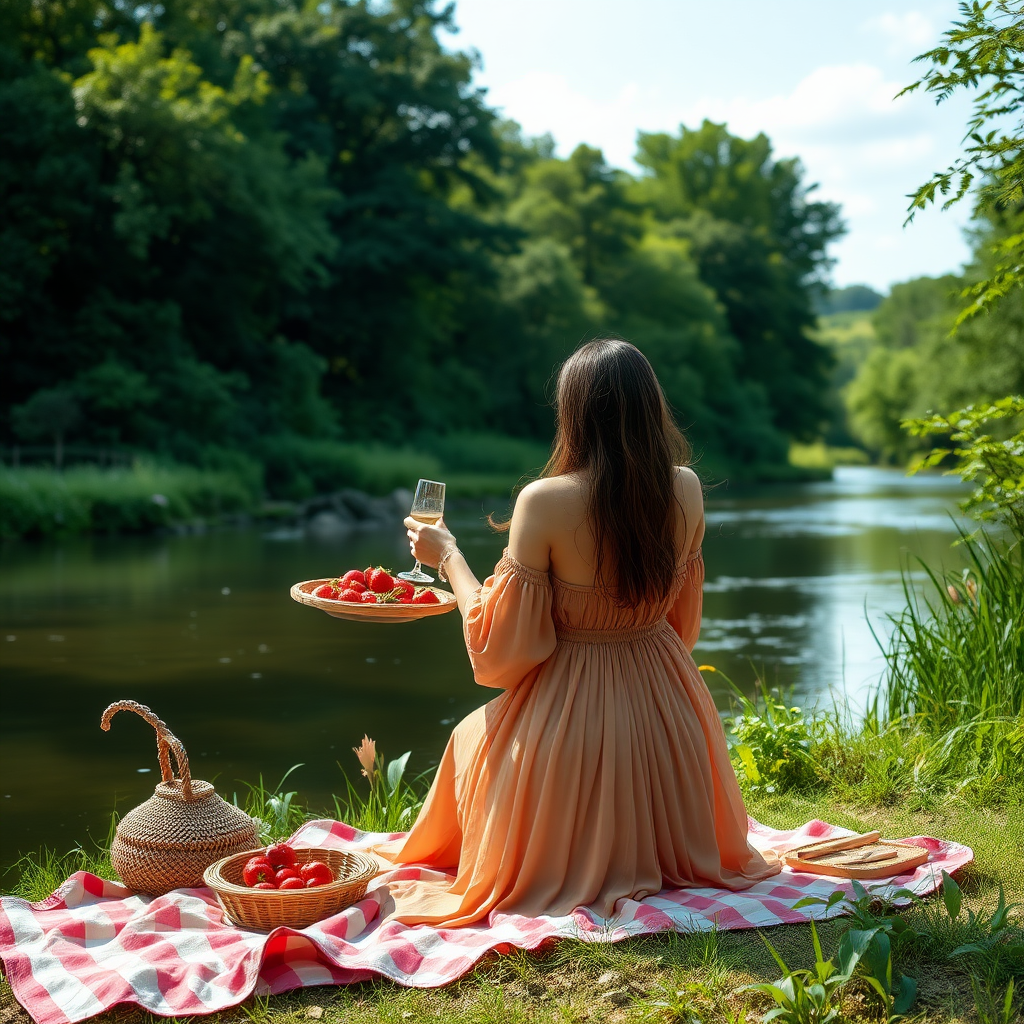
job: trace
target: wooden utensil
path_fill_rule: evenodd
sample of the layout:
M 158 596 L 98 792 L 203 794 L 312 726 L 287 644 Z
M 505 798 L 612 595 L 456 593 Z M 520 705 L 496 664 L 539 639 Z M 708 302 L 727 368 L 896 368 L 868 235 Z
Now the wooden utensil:
M 868 833 L 864 835 L 845 838 L 846 848 L 838 850 L 833 846 L 829 852 L 820 852 L 826 843 L 815 844 L 782 855 L 783 864 L 795 871 L 851 879 L 889 878 L 908 873 L 928 860 L 929 850 L 906 843 L 876 839 L 879 833 Z
M 869 845 L 876 842 L 880 839 L 880 832 L 874 831 L 866 833 L 817 842 L 789 851 L 786 856 L 795 852 L 801 860 L 810 860 L 825 856 L 842 851 Z

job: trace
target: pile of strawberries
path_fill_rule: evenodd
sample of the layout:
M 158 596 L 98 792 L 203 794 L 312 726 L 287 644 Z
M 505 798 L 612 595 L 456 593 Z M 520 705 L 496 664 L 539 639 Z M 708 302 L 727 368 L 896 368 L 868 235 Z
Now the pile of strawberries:
M 396 578 L 378 565 L 364 570 L 353 569 L 317 588 L 313 593 L 318 597 L 352 603 L 375 604 L 438 604 L 439 599 L 436 593 L 426 588 L 416 588 L 410 582 Z
M 243 880 L 246 886 L 260 890 L 301 890 L 331 883 L 336 880 L 330 866 L 320 861 L 312 861 L 299 865 L 294 850 L 287 843 L 276 843 L 271 845 L 261 854 L 250 857 L 243 869 Z

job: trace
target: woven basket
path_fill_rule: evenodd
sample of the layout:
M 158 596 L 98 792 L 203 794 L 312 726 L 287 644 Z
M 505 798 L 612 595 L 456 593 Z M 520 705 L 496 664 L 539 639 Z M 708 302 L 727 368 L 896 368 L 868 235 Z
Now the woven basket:
M 307 889 L 285 890 L 258 890 L 243 885 L 242 872 L 247 859 L 263 852 L 260 848 L 226 857 L 209 866 L 203 876 L 204 883 L 215 892 L 225 912 L 234 924 L 267 931 L 278 927 L 302 928 L 338 913 L 362 899 L 366 891 L 368 883 L 381 869 L 370 857 L 358 853 L 312 848 L 295 848 L 296 860 L 301 864 L 319 859 L 330 866 L 336 878 L 335 882 Z
M 118 824 L 110 852 L 112 866 L 125 885 L 137 892 L 158 897 L 174 889 L 203 886 L 203 871 L 213 862 L 235 852 L 250 849 L 258 843 L 258 823 L 239 809 L 220 798 L 210 783 L 191 779 L 187 755 L 180 741 L 150 709 L 133 701 L 121 701 L 110 705 L 103 714 L 101 728 L 109 731 L 111 717 L 120 710 L 132 710 L 156 729 L 158 754 L 162 777 L 152 797 L 125 815 Z M 170 753 L 174 755 L 180 777 L 176 778 L 171 768 Z

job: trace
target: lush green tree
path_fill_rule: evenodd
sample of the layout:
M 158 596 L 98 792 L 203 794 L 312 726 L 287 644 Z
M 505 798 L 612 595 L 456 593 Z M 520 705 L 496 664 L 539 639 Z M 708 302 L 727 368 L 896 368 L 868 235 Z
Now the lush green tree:
M 698 130 L 681 126 L 679 135 L 640 133 L 637 160 L 645 172 L 632 193 L 647 208 L 661 232 L 687 240 L 703 281 L 712 288 L 725 308 L 729 329 L 741 346 L 740 376 L 764 388 L 776 427 L 795 437 L 813 437 L 828 414 L 824 404 L 830 353 L 809 336 L 816 321 L 812 304 L 815 289 L 823 285 L 830 263 L 825 249 L 843 231 L 835 204 L 812 201 L 798 159 L 775 160 L 769 140 L 762 134 L 748 141 L 730 134 L 725 126 L 705 121 Z
M 978 231 L 976 242 L 977 266 L 969 267 L 965 275 L 915 279 L 895 286 L 873 316 L 876 343 L 845 394 L 852 429 L 859 440 L 886 460 L 901 463 L 928 446 L 927 441 L 900 428 L 902 420 L 922 418 L 933 409 L 955 409 L 969 404 L 990 402 L 1006 394 L 1024 393 L 1024 288 L 1011 291 L 984 317 L 972 318 L 953 330 L 963 305 L 962 291 L 965 281 L 983 276 L 993 260 L 993 237 L 1022 229 L 1024 220 L 1020 215 L 1008 223 L 1001 216 Z
M 580 268 L 584 284 L 599 288 L 603 273 L 612 269 L 642 234 L 639 209 L 627 199 L 628 175 L 609 166 L 600 150 L 580 144 L 567 160 L 551 159 L 537 161 L 525 170 L 525 188 L 508 210 L 508 219 L 534 235 L 552 238 L 570 251 Z
M 79 422 L 80 410 L 74 393 L 65 387 L 38 390 L 28 401 L 12 410 L 12 418 L 15 434 L 24 439 L 52 438 L 54 446 L 54 464 L 59 470 L 63 462 L 63 449 L 65 434 Z
M 438 36 L 453 14 L 429 1 L 196 0 L 130 7 L 111 0 L 11 0 L 0 7 L 0 344 L 0 432 L 15 437 L 12 410 L 56 390 L 80 411 L 75 440 L 161 452 L 181 459 L 222 464 L 237 450 L 279 466 L 286 454 L 342 438 L 390 441 L 478 430 L 546 439 L 552 426 L 547 391 L 552 368 L 584 337 L 613 332 L 631 338 L 652 357 L 674 405 L 716 469 L 784 460 L 787 434 L 800 434 L 817 418 L 813 383 L 822 354 L 802 334 L 835 216 L 825 204 L 808 203 L 796 163 L 773 161 L 766 140 L 735 140 L 716 125 L 673 141 L 640 184 L 586 145 L 558 160 L 551 138 L 525 139 L 516 125 L 498 120 L 473 82 L 473 59 L 445 49 Z
M 973 109 L 966 127 L 963 152 L 947 169 L 937 172 L 911 196 L 910 217 L 942 198 L 944 210 L 972 194 L 978 214 L 993 215 L 1019 210 L 1024 204 L 1024 4 L 1019 0 L 973 0 L 959 3 L 961 20 L 952 23 L 940 45 L 915 59 L 930 64 L 922 77 L 902 91 L 906 94 L 922 87 L 941 103 L 965 90 L 970 91 Z M 963 290 L 968 301 L 957 315 L 956 326 L 1024 286 L 1024 229 L 994 234 L 991 238 L 983 275 Z

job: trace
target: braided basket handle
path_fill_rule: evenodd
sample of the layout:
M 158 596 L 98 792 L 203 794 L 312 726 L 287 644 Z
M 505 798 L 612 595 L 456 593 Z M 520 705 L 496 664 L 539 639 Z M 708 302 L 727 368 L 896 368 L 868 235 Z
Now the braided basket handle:
M 113 703 L 107 707 L 102 716 L 100 726 L 102 730 L 109 731 L 112 716 L 122 710 L 135 712 L 152 726 L 156 732 L 159 763 L 163 782 L 168 783 L 175 781 L 169 754 L 173 753 L 180 778 L 183 799 L 190 802 L 193 798 L 191 777 L 187 755 L 181 742 L 169 729 L 166 724 L 148 707 L 131 700 L 124 700 Z

